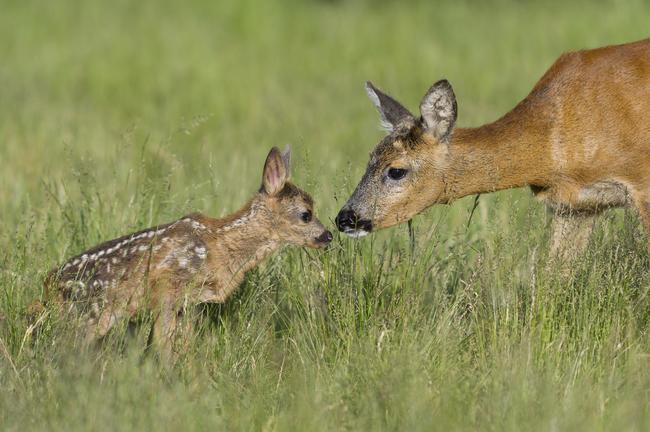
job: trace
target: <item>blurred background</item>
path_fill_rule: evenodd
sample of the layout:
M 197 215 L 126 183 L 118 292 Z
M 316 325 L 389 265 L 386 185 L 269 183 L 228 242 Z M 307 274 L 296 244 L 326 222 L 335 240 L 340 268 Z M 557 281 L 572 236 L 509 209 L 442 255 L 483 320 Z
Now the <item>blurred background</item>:
M 564 1 L 373 1 L 369 0 L 69 1 L 0 0 L 0 351 L 0 413 L 9 428 L 105 430 L 194 428 L 305 429 L 478 430 L 647 430 L 649 375 L 647 371 L 650 298 L 645 240 L 632 213 L 611 212 L 599 222 L 596 244 L 567 283 L 544 269 L 548 221 L 546 210 L 524 189 L 482 196 L 469 224 L 474 197 L 431 209 L 414 219 L 416 244 L 410 249 L 405 224 L 357 241 L 337 237 L 334 246 L 321 255 L 293 249 L 277 255 L 250 276 L 230 305 L 210 311 L 211 321 L 177 374 L 161 373 L 155 362 L 140 363 L 141 347 L 132 356 L 120 342 L 81 362 L 72 333 L 55 321 L 34 341 L 24 312 L 29 302 L 42 295 L 42 275 L 59 262 L 99 242 L 198 210 L 217 218 L 234 211 L 259 188 L 265 155 L 272 146 L 293 146 L 293 179 L 315 197 L 317 215 L 329 226 L 365 170 L 368 154 L 382 137 L 378 115 L 363 90 L 368 79 L 415 112 L 427 87 L 443 77 L 451 81 L 458 99 L 459 126 L 476 126 L 497 119 L 521 100 L 562 52 L 639 40 L 650 36 L 650 3 L 642 0 Z

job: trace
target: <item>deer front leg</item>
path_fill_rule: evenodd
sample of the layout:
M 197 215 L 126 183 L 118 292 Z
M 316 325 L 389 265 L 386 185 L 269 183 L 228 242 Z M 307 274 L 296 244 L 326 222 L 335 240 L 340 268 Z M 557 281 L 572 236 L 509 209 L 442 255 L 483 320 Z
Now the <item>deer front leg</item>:
M 637 209 L 646 235 L 648 250 L 650 254 L 650 193 L 645 195 L 640 195 L 635 197 L 635 205 Z
M 563 273 L 569 270 L 571 263 L 584 252 L 589 242 L 594 227 L 595 215 L 582 215 L 555 213 L 552 220 L 552 232 L 550 244 L 550 259 L 552 263 L 559 265 Z

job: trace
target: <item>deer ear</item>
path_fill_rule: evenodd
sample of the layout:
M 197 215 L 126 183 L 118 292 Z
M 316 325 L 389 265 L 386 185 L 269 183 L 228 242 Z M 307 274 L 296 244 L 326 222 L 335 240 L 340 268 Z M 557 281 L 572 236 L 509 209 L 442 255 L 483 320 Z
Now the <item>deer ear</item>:
M 389 133 L 393 131 L 399 124 L 408 119 L 413 119 L 413 115 L 402 105 L 391 97 L 377 89 L 369 80 L 365 86 L 368 96 L 379 112 L 381 116 L 381 126 Z
M 287 144 L 284 149 L 282 153 L 282 159 L 284 163 L 286 171 L 287 171 L 287 178 L 290 178 L 291 174 L 291 149 L 289 145 Z
M 267 157 L 264 167 L 262 188 L 268 195 L 273 196 L 280 192 L 284 188 L 285 184 L 288 179 L 288 170 L 282 155 L 277 147 L 273 147 Z
M 435 83 L 427 92 L 421 101 L 420 108 L 421 115 L 424 128 L 435 136 L 439 141 L 446 141 L 452 131 L 456 121 L 457 115 L 457 105 L 455 96 L 451 84 L 446 80 L 442 80 Z

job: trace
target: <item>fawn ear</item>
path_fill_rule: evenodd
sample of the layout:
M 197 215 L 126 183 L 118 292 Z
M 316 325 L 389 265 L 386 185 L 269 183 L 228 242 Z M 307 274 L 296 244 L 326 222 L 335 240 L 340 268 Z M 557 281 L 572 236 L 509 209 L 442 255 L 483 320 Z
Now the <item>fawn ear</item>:
M 375 87 L 370 81 L 366 81 L 366 91 L 370 99 L 381 115 L 381 126 L 389 133 L 393 131 L 400 123 L 407 119 L 413 119 L 413 115 L 401 104 Z
M 422 118 L 422 123 L 425 129 L 436 137 L 439 141 L 446 141 L 452 131 L 456 121 L 457 115 L 457 103 L 451 84 L 446 80 L 440 80 L 434 84 L 427 92 L 423 98 L 420 105 L 420 110 Z
M 288 170 L 282 155 L 277 147 L 273 147 L 266 158 L 263 174 L 263 189 L 268 195 L 273 196 L 280 192 L 288 179 Z
M 291 175 L 291 149 L 289 145 L 287 144 L 284 149 L 282 153 L 282 159 L 284 163 L 286 171 L 287 171 L 287 179 L 289 179 Z

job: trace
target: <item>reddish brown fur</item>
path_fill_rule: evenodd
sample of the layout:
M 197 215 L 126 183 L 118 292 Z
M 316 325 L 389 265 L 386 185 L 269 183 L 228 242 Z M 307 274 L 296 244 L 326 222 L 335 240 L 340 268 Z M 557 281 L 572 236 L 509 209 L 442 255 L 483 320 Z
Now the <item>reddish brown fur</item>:
M 492 124 L 473 129 L 455 129 L 451 144 L 456 160 L 465 162 L 460 170 L 450 169 L 455 176 L 453 183 L 459 188 L 452 192 L 450 198 L 456 198 L 470 194 L 533 184 L 539 197 L 578 209 L 585 206 L 577 195 L 582 188 L 606 179 L 619 181 L 631 189 L 647 190 L 650 185 L 650 57 L 650 39 L 632 44 L 571 53 L 561 56 L 534 88 L 531 94 L 506 115 Z
M 169 355 L 174 337 L 180 329 L 179 318 L 186 306 L 206 302 L 224 302 L 239 285 L 246 272 L 284 244 L 314 247 L 324 247 L 332 238 L 315 216 L 308 221 L 300 219 L 304 212 L 312 213 L 313 207 L 311 197 L 288 181 L 288 152 L 283 159 L 277 149 L 272 149 L 265 166 L 264 184 L 260 192 L 238 212 L 223 219 L 215 219 L 196 213 L 165 225 L 158 226 L 104 243 L 72 258 L 60 268 L 51 272 L 46 281 L 47 298 L 69 309 L 81 313 L 86 319 L 86 341 L 91 342 L 104 336 L 118 320 L 132 318 L 138 311 L 146 310 L 158 312 L 154 325 L 153 340 L 165 355 Z
M 547 203 L 557 213 L 554 245 L 565 243 L 570 215 L 590 216 L 606 208 L 623 206 L 633 203 L 640 212 L 645 226 L 650 229 L 650 38 L 639 42 L 563 54 L 544 75 L 525 99 L 497 121 L 477 128 L 449 128 L 448 135 L 441 137 L 438 130 L 428 128 L 423 119 L 403 114 L 388 97 L 376 90 L 371 96 L 384 116 L 393 117 L 393 131 L 374 151 L 367 172 L 343 211 L 354 211 L 356 219 L 368 219 L 376 230 L 405 221 L 434 203 L 448 203 L 467 195 L 529 185 L 537 197 Z M 410 168 L 410 175 L 398 186 L 383 186 L 387 167 L 403 167 Z M 452 99 L 455 120 L 455 99 L 451 90 L 438 86 L 443 94 Z M 432 99 L 428 106 L 434 113 L 441 99 Z M 589 237 L 573 231 L 567 235 L 582 239 Z M 590 224 L 580 224 L 583 230 L 589 230 Z M 436 119 L 430 116 L 428 121 L 437 126 Z M 354 234 L 354 230 L 344 226 L 344 230 Z M 579 240 L 580 248 L 587 242 Z

